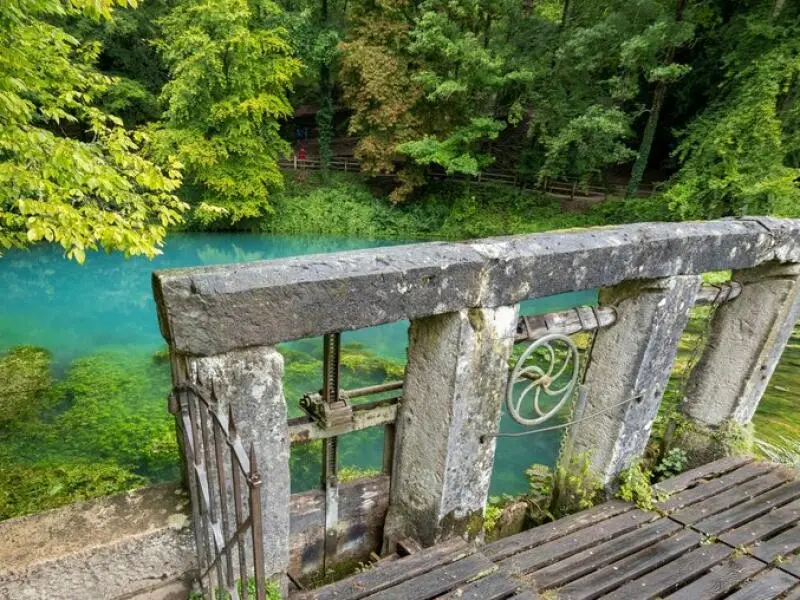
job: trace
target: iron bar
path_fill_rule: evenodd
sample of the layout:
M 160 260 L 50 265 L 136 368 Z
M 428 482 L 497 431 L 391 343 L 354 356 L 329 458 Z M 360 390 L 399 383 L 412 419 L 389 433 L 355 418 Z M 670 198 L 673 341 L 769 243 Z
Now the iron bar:
M 214 451 L 216 463 L 217 479 L 219 483 L 220 498 L 220 514 L 222 522 L 222 528 L 223 536 L 226 541 L 225 548 L 226 570 L 227 582 L 231 596 L 238 600 L 238 596 L 235 591 L 235 578 L 233 568 L 233 559 L 230 547 L 230 530 L 227 487 L 225 479 L 224 454 L 224 448 L 221 433 L 221 427 L 217 419 L 212 419 L 211 424 L 214 436 Z
M 262 482 L 257 466 L 254 445 L 250 447 L 250 460 L 251 470 L 248 480 L 250 489 L 249 500 L 249 506 L 252 523 L 251 529 L 253 542 L 254 572 L 257 600 L 265 600 L 266 591 L 265 586 L 265 575 L 263 545 L 263 539 L 260 507 L 261 503 L 260 495 Z
M 391 478 L 393 467 L 396 428 L 393 422 L 384 426 L 383 460 L 383 473 Z
M 323 558 L 323 574 L 327 568 L 330 559 L 335 555 L 338 543 L 336 525 L 338 521 L 338 439 L 336 435 L 326 438 L 323 448 L 323 470 L 322 474 L 325 493 L 325 536 Z M 339 377 L 340 347 L 340 332 L 326 334 L 323 339 L 324 349 L 323 363 L 324 373 L 323 400 L 328 406 L 340 402 Z
M 198 504 L 202 526 L 200 534 L 205 550 L 207 564 L 212 564 L 214 557 L 214 553 L 211 547 L 211 533 L 209 528 L 208 507 L 204 497 L 203 482 L 205 469 L 203 463 L 203 450 L 197 446 L 203 443 L 198 431 L 198 412 L 202 412 L 199 399 L 196 400 L 197 405 L 195 405 L 195 395 L 190 395 L 187 403 L 189 408 L 189 424 L 191 435 L 194 459 L 193 474 L 195 481 L 197 496 L 195 504 Z M 214 587 L 213 576 L 209 573 L 208 580 L 208 592 L 213 594 Z M 205 587 L 205 578 L 201 578 L 201 588 Z
M 209 525 L 212 531 L 215 548 L 215 554 L 220 554 L 224 545 L 224 540 L 217 516 L 217 502 L 216 495 L 211 487 L 211 482 L 208 473 L 208 466 L 212 464 L 212 454 L 210 446 L 210 438 L 208 428 L 208 420 L 207 411 L 200 410 L 200 423 L 205 457 L 206 468 L 204 474 L 206 485 L 204 491 L 207 497 L 209 517 Z M 218 587 L 228 587 L 223 584 L 224 579 L 222 566 L 218 561 L 217 565 Z
M 396 390 L 402 389 L 404 382 L 400 380 L 379 384 L 346 390 L 342 390 L 339 394 L 350 399 Z
M 232 483 L 234 503 L 234 513 L 237 530 L 236 538 L 239 558 L 240 581 L 242 582 L 242 590 L 241 595 L 243 600 L 248 600 L 248 583 L 249 573 L 247 567 L 247 563 L 245 546 L 239 531 L 244 521 L 242 514 L 243 510 L 242 501 L 241 465 L 237 463 L 235 455 L 232 451 L 230 454 L 232 477 Z M 235 432 L 233 421 L 232 409 L 229 406 L 229 424 L 231 432 Z
M 292 444 L 303 443 L 317 439 L 326 439 L 331 437 L 362 430 L 369 427 L 381 426 L 395 422 L 397 406 L 401 399 L 400 396 L 378 400 L 353 406 L 353 418 L 351 422 L 339 426 L 324 428 L 308 415 L 299 416 L 288 420 L 289 435 Z
M 202 522 L 201 518 L 200 503 L 196 500 L 199 496 L 197 489 L 197 483 L 196 462 L 194 445 L 193 430 L 189 405 L 191 401 L 190 395 L 184 391 L 175 391 L 179 396 L 179 400 L 181 419 L 181 427 L 183 431 L 184 449 L 187 464 L 190 465 L 191 474 L 187 477 L 192 498 L 191 506 L 196 546 L 199 558 L 205 553 L 207 536 L 204 540 L 203 530 L 198 525 Z M 204 596 L 206 591 L 204 580 L 199 578 L 201 592 Z

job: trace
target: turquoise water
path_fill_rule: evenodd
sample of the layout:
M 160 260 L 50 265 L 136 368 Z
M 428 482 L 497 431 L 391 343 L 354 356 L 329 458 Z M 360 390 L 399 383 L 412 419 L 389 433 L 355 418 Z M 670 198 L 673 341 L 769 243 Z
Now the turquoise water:
M 158 330 L 150 285 L 150 273 L 156 269 L 270 259 L 306 254 L 389 245 L 393 242 L 360 239 L 242 234 L 177 234 L 170 237 L 162 255 L 151 261 L 141 258 L 126 259 L 120 255 L 90 254 L 83 266 L 65 260 L 57 247 L 41 246 L 25 251 L 9 251 L 0 261 L 0 354 L 17 345 L 32 345 L 46 348 L 51 354 L 54 377 L 63 377 L 77 360 L 100 353 L 124 365 L 145 359 L 153 369 L 167 370 L 166 363 L 156 367 L 150 357 L 165 346 Z M 518 493 L 525 490 L 524 469 L 534 462 L 553 464 L 561 434 L 554 432 L 519 438 L 499 439 L 491 494 Z M 407 323 L 403 322 L 343 334 L 343 345 L 357 343 L 383 357 L 404 361 L 407 343 Z M 342 439 L 341 465 L 374 468 L 381 464 L 382 430 L 372 430 Z M 527 315 L 596 301 L 596 294 L 586 291 L 525 303 L 523 310 Z M 161 387 L 146 395 L 135 387 L 125 401 L 147 413 L 166 411 L 166 393 Z M 307 381 L 296 382 L 286 391 L 291 414 L 297 414 L 297 393 L 320 388 L 319 377 L 309 375 Z M 293 487 L 296 491 L 312 486 L 319 478 L 313 465 L 302 472 L 293 473 Z M 24 461 L 37 459 L 37 440 L 16 441 L 14 450 Z M 313 354 L 322 352 L 320 340 L 303 340 L 282 347 Z M 150 472 L 142 465 L 137 470 L 154 481 L 178 476 L 177 467 Z M 501 431 L 518 431 L 522 429 L 503 417 Z M 58 440 L 77 454 L 91 455 L 91 449 L 70 447 L 65 440 Z M 159 371 L 155 378 L 163 387 L 169 379 Z

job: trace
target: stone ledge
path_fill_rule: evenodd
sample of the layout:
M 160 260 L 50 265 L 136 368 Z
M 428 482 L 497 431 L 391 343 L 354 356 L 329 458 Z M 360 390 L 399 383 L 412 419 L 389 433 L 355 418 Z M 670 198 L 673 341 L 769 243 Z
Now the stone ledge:
M 194 566 L 194 539 L 189 527 L 188 498 L 177 484 L 168 484 L 132 491 L 128 493 L 75 504 L 46 512 L 0 522 L 0 600 L 73 600 L 77 598 L 108 599 L 139 598 L 153 600 L 169 600 L 185 596 L 188 589 L 186 582 Z
M 172 483 L 132 491 L 127 493 L 74 504 L 53 510 L 0 522 L 0 600 L 76 600 L 179 600 L 187 597 L 195 565 L 195 543 L 189 520 L 189 498 L 178 483 Z M 379 551 L 389 496 L 389 479 L 384 474 L 343 484 L 340 489 L 339 561 L 367 560 L 371 551 Z M 311 573 L 320 567 L 324 533 L 324 494 L 317 490 L 291 495 L 290 507 L 291 529 L 291 571 L 298 575 Z

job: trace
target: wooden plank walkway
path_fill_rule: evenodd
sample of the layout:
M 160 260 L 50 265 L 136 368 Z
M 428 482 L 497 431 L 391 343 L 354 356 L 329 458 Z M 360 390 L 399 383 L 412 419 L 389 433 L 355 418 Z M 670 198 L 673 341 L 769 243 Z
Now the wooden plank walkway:
M 644 511 L 628 503 L 616 500 L 478 548 L 459 540 L 452 540 L 399 559 L 382 562 L 370 570 L 319 589 L 296 593 L 292 600 L 546 600 L 646 600 L 650 599 L 677 600 L 800 600 L 800 482 L 794 469 L 740 458 L 729 458 L 689 471 L 655 486 L 669 497 L 658 504 L 658 511 Z

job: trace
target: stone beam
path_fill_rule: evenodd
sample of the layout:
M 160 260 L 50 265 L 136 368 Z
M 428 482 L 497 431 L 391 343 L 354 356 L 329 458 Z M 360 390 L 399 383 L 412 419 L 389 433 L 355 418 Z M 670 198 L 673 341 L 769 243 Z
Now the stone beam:
M 479 306 L 511 306 L 525 299 L 542 297 L 568 291 L 612 286 L 629 279 L 649 279 L 727 269 L 746 269 L 774 260 L 800 262 L 800 220 L 760 219 L 678 223 L 650 223 L 492 239 L 469 243 L 429 243 L 234 265 L 154 272 L 153 283 L 162 333 L 174 350 L 191 355 L 213 355 L 237 348 L 265 345 L 337 331 L 351 330 L 404 319 L 414 319 Z
M 483 434 L 495 432 L 499 424 L 501 404 L 508 375 L 508 361 L 512 348 L 517 319 L 517 308 L 502 307 L 493 309 L 468 309 L 411 321 L 409 355 L 403 401 L 398 410 L 396 445 L 390 505 L 385 531 L 385 548 L 390 549 L 397 540 L 411 535 L 426 546 L 455 535 L 476 534 L 480 533 L 494 459 L 495 441 L 493 436 L 482 441 Z
M 718 308 L 713 317 L 710 334 L 703 355 L 691 374 L 687 386 L 682 411 L 692 420 L 702 425 L 716 427 L 729 420 L 744 426 L 750 422 L 794 327 L 800 317 L 800 264 L 786 265 L 772 263 L 752 269 L 734 272 L 732 279 L 741 283 L 744 288 L 739 298 Z
M 601 292 L 600 303 L 616 306 L 618 320 L 614 326 L 597 332 L 588 357 L 584 380 L 587 399 L 584 416 L 606 411 L 596 417 L 573 426 L 571 432 L 574 456 L 584 454 L 589 457 L 592 470 L 606 486 L 613 486 L 619 473 L 643 454 L 677 353 L 678 340 L 688 321 L 689 311 L 694 304 L 700 284 L 700 276 L 678 276 L 647 282 L 630 282 Z

